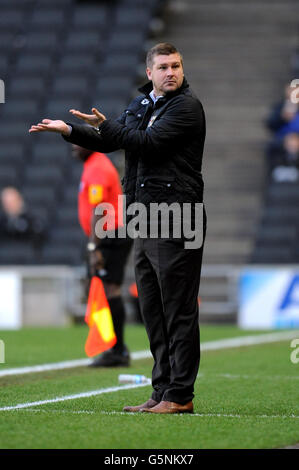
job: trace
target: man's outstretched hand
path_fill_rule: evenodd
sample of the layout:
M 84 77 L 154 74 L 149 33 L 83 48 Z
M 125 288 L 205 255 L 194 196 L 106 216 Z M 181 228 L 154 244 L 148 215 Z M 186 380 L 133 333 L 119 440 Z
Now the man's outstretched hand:
M 71 113 L 78 118 L 83 120 L 84 121 L 88 124 L 94 127 L 98 127 L 102 122 L 106 120 L 106 117 L 95 108 L 92 108 L 92 113 L 94 114 L 84 114 L 77 110 L 71 109 L 70 112 Z
M 68 125 L 63 121 L 61 120 L 57 120 L 43 119 L 41 123 L 39 123 L 36 125 L 32 125 L 30 129 L 29 130 L 30 133 L 35 132 L 42 132 L 46 131 L 60 133 L 66 136 L 70 135 L 70 129 Z
M 29 131 L 30 133 L 35 132 L 42 132 L 46 131 L 59 133 L 66 136 L 69 136 L 71 132 L 70 128 L 65 122 L 61 120 L 57 120 L 43 119 L 42 122 L 36 125 L 32 125 Z M 98 127 L 102 122 L 106 120 L 106 117 L 95 108 L 92 108 L 92 114 L 84 114 L 77 110 L 73 109 L 70 110 L 70 113 L 86 122 L 88 124 L 94 127 Z

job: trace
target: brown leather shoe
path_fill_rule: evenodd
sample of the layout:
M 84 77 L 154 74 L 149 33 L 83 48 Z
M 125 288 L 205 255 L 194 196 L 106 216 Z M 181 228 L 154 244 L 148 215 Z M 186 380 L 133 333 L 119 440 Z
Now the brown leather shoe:
M 193 413 L 193 405 L 192 401 L 189 402 L 184 405 L 178 403 L 166 401 L 161 401 L 160 403 L 153 407 L 147 408 L 145 408 L 140 411 L 145 412 L 163 414 L 187 413 Z
M 158 405 L 158 402 L 150 398 L 149 400 L 148 400 L 144 403 L 140 405 L 134 406 L 125 406 L 123 409 L 123 411 L 128 412 L 137 412 L 145 410 L 147 410 Z

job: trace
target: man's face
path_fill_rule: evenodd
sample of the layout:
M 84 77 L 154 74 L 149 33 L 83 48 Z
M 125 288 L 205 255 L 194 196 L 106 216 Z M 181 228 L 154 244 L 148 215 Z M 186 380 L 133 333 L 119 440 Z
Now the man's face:
M 181 87 L 184 77 L 183 68 L 180 55 L 178 53 L 174 53 L 169 55 L 158 55 L 154 56 L 153 60 L 153 64 L 151 68 L 147 68 L 146 71 L 149 80 L 152 80 L 155 95 L 158 96 L 164 95 L 170 92 L 176 91 L 177 89 Z

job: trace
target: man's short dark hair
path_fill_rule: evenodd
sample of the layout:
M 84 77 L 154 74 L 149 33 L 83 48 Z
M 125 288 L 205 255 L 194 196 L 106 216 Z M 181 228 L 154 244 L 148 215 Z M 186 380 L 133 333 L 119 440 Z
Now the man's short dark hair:
M 166 43 L 159 43 L 154 46 L 148 51 L 146 59 L 146 64 L 148 68 L 152 68 L 154 60 L 154 57 L 158 55 L 168 55 L 172 54 L 177 53 L 180 55 L 181 61 L 183 63 L 182 55 L 181 54 L 176 48 L 174 45 L 164 42 Z

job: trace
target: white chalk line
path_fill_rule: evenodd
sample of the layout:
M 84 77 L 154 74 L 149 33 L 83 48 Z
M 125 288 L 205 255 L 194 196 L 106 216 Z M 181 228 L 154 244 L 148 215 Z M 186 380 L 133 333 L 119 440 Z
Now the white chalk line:
M 295 331 L 280 332 L 238 337 L 218 340 L 205 342 L 201 344 L 201 351 L 216 351 L 222 349 L 234 348 L 282 341 L 289 339 L 299 338 L 299 330 L 293 330 Z M 20 375 L 24 374 L 66 369 L 87 366 L 91 363 L 91 359 L 85 358 L 81 359 L 52 363 L 30 366 L 0 370 L 0 378 L 3 377 L 13 375 Z M 143 351 L 132 352 L 131 355 L 132 360 L 136 360 L 152 358 L 151 352 L 148 349 Z
M 83 398 L 100 395 L 106 393 L 117 392 L 123 390 L 147 386 L 151 384 L 150 378 L 147 384 L 131 384 L 95 390 L 87 392 L 59 397 L 51 399 L 23 403 L 11 406 L 7 406 L 0 408 L 0 411 L 4 411 L 21 409 L 48 404 Z M 292 338 L 298 334 L 299 332 L 291 331 L 293 332 L 274 333 L 272 334 L 260 335 L 256 337 L 252 336 L 234 338 L 204 343 L 202 346 L 207 345 L 207 350 L 211 350 L 211 343 L 213 344 L 212 349 L 221 349 L 230 347 L 238 347 L 246 345 L 260 344 L 279 341 Z M 142 357 L 143 357 L 145 352 L 148 355 L 149 351 L 142 351 L 135 353 Z M 258 342 L 253 342 L 255 338 Z M 45 365 L 49 367 L 49 364 Z M 232 344 L 232 346 L 227 345 Z
M 293 415 L 295 414 L 287 415 L 248 415 L 221 413 L 194 413 L 190 414 L 182 413 L 178 413 L 171 416 L 185 416 L 205 418 L 210 417 L 220 418 L 249 419 L 299 419 L 299 415 Z M 3 410 L 4 411 L 22 411 L 36 413 L 45 413 L 68 414 L 75 415 L 79 414 L 94 415 L 106 415 L 111 416 L 115 415 L 124 416 L 140 416 L 142 413 L 139 412 L 131 413 L 120 411 L 110 411 L 74 410 L 66 410 L 52 409 L 48 410 L 42 409 L 35 409 L 23 408 L 25 409 Z
M 140 384 L 127 384 L 120 386 L 111 387 L 75 394 L 49 399 L 23 403 L 11 406 L 0 407 L 0 411 L 6 411 L 26 408 L 44 405 L 54 403 L 62 402 L 76 399 L 87 398 L 107 393 L 119 392 L 118 391 L 131 389 L 143 387 L 151 385 L 151 381 L 149 378 L 148 382 Z

